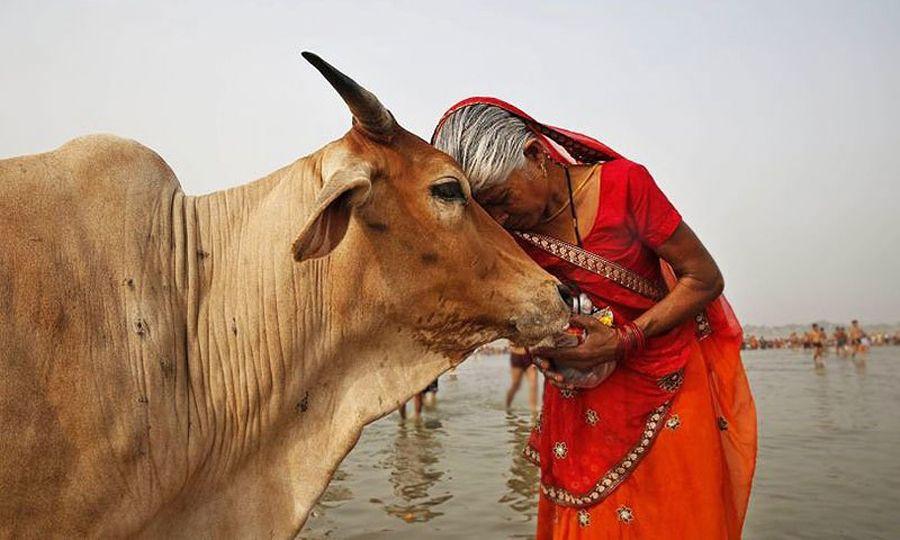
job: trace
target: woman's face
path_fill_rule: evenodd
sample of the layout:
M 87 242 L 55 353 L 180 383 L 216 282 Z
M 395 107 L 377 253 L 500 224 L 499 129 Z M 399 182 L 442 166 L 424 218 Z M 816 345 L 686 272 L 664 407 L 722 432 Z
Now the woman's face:
M 539 164 L 540 157 L 532 157 L 526 152 L 525 164 L 511 173 L 505 182 L 501 182 L 479 192 L 475 196 L 476 201 L 503 227 L 510 230 L 525 231 L 530 230 L 537 226 L 545 213 L 550 193 L 548 181 Z

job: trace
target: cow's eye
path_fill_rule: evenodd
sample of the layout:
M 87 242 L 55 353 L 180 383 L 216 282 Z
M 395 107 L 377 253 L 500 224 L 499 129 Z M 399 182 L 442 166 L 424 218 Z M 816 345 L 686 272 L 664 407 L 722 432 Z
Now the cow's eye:
M 449 179 L 439 183 L 433 184 L 430 189 L 432 196 L 448 202 L 464 202 L 467 200 L 461 184 L 457 179 Z

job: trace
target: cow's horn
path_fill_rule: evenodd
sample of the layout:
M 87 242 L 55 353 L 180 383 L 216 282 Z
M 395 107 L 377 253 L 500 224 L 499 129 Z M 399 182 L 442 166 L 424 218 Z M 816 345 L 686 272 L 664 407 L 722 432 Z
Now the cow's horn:
M 360 128 L 373 137 L 386 140 L 390 139 L 396 128 L 396 123 L 392 115 L 379 101 L 374 95 L 315 54 L 304 50 L 301 55 L 309 62 L 323 75 L 339 94 L 348 106 Z

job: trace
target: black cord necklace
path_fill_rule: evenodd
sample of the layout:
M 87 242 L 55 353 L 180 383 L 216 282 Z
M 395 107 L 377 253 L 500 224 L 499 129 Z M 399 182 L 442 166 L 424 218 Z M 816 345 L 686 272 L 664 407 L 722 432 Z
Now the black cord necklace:
M 575 204 L 573 190 L 569 168 L 568 166 L 564 166 L 566 180 L 568 191 L 569 201 L 569 205 L 571 213 L 573 226 L 576 240 L 579 247 L 583 247 L 583 243 L 580 235 L 578 219 Z

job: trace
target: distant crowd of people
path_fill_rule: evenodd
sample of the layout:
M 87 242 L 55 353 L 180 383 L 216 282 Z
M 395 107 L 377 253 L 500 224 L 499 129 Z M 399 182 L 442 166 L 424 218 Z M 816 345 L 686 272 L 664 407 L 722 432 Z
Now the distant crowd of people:
M 836 354 L 840 356 L 855 356 L 866 351 L 873 346 L 900 345 L 900 330 L 892 334 L 885 332 L 868 334 L 857 320 L 853 320 L 849 327 L 839 325 L 834 327 L 829 334 L 823 325 L 814 322 L 806 333 L 793 332 L 787 337 L 766 338 L 753 335 L 746 336 L 742 348 L 749 350 L 780 349 L 803 349 L 812 350 L 816 360 L 820 359 L 827 348 L 833 348 Z

